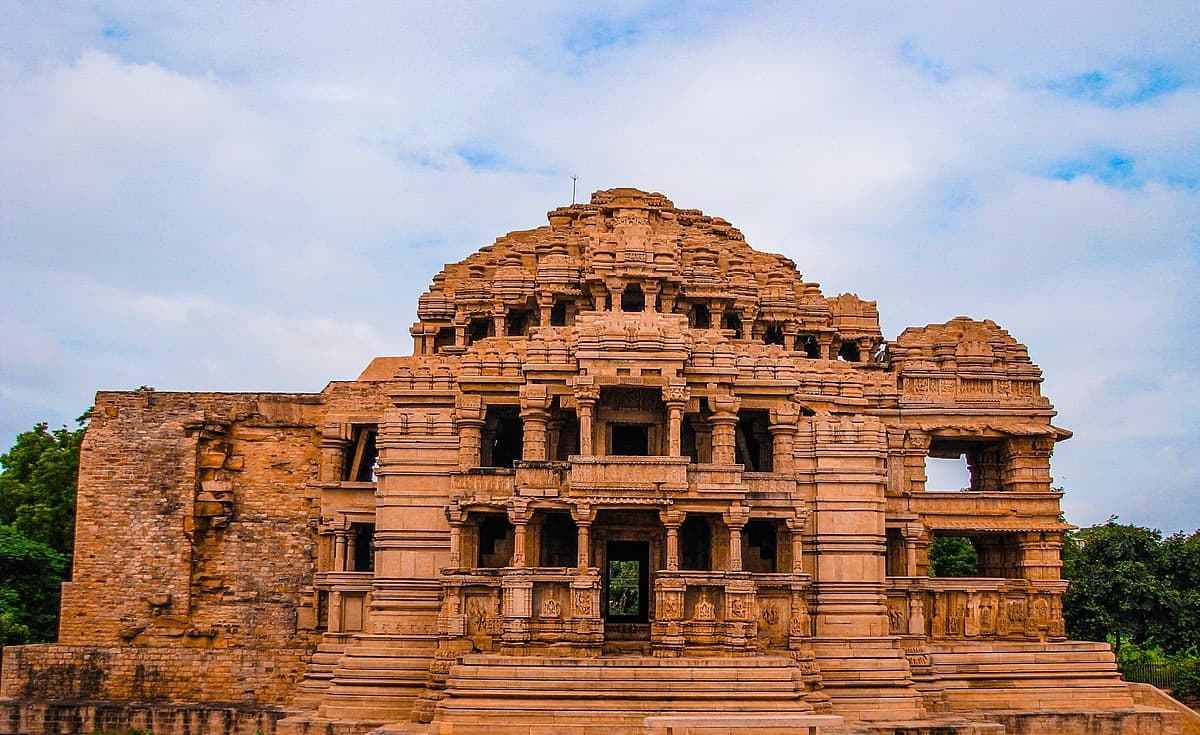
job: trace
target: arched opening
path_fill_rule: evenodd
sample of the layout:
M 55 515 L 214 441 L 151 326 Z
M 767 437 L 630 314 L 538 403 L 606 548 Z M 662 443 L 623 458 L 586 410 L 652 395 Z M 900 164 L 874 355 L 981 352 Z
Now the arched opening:
M 817 338 L 813 335 L 800 335 L 797 340 L 797 351 L 802 351 L 807 359 L 816 359 L 820 357 L 820 347 Z
M 443 351 L 445 348 L 454 346 L 456 342 L 455 335 L 455 329 L 452 327 L 443 327 L 438 330 L 433 341 L 433 353 L 437 354 Z
M 769 431 L 770 419 L 768 410 L 745 409 L 738 412 L 738 423 L 735 429 L 735 439 L 738 462 L 744 466 L 747 472 L 773 472 L 773 439 Z
M 703 304 L 693 304 L 691 311 L 691 327 L 699 329 L 707 329 L 711 328 L 711 315 L 707 306 Z
M 513 309 L 508 312 L 506 319 L 506 336 L 522 336 L 527 333 L 530 322 L 530 312 L 518 309 Z
M 514 463 L 522 458 L 523 440 L 523 423 L 519 415 L 519 409 L 514 406 L 492 406 L 487 408 L 481 439 L 481 467 L 512 468 Z
M 744 544 L 743 555 L 743 566 L 745 571 L 756 573 L 775 573 L 777 569 L 778 556 L 777 539 L 777 526 L 775 520 L 763 519 L 753 519 L 746 524 L 743 533 Z
M 771 324 L 766 327 L 763 338 L 764 344 L 773 345 L 778 345 L 783 346 L 785 342 L 784 334 L 781 326 L 777 324 Z
M 495 336 L 494 328 L 495 330 L 494 320 L 490 317 L 477 317 L 470 320 L 467 330 L 468 344 L 472 344 L 478 341 Z
M 850 341 L 846 341 L 840 345 L 838 353 L 838 359 L 847 362 L 861 362 L 860 350 L 857 343 Z
M 679 559 L 680 569 L 702 571 L 710 570 L 712 563 L 711 559 L 712 531 L 707 519 L 703 515 L 689 514 L 679 528 Z
M 640 285 L 636 283 L 627 285 L 621 296 L 621 310 L 624 312 L 641 312 L 645 310 L 645 297 Z
M 574 520 L 566 513 L 548 513 L 541 526 L 540 567 L 574 567 L 577 562 L 578 534 Z
M 732 331 L 734 339 L 740 339 L 742 336 L 742 323 L 740 318 L 736 313 L 728 312 L 724 314 L 722 321 L 722 329 Z
M 514 547 L 514 538 L 513 527 L 506 517 L 502 515 L 486 515 L 479 519 L 477 528 L 478 540 L 477 566 L 483 568 L 498 568 L 510 566 Z
M 556 300 L 551 308 L 550 321 L 550 326 L 566 326 L 567 322 L 567 301 L 563 300 Z

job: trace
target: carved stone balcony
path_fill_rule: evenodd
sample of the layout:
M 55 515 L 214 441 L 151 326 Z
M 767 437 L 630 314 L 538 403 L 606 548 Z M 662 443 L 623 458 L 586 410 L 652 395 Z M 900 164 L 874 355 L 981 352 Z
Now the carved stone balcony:
M 931 639 L 1064 640 L 1065 634 L 1062 613 L 1062 599 L 1067 582 L 996 578 L 892 578 L 886 597 L 892 635 L 924 636 Z
M 568 482 L 571 492 L 596 493 L 624 496 L 629 495 L 645 495 L 653 497 L 683 493 L 688 490 L 688 457 L 652 456 L 589 456 L 577 455 L 571 457 Z
M 1067 527 L 1058 520 L 1061 493 L 978 492 L 962 490 L 958 491 L 930 491 L 913 494 L 906 499 L 909 511 L 927 518 L 926 524 L 940 528 L 960 527 L 966 530 L 1012 531 L 1033 529 L 1060 530 Z
M 811 622 L 805 597 L 810 577 L 800 574 L 753 574 L 742 572 L 698 571 L 669 571 L 659 570 L 654 581 L 655 606 L 650 638 L 656 650 L 664 653 L 681 652 L 686 646 L 717 647 L 734 651 L 763 648 L 798 649 L 801 639 L 811 634 Z
M 494 498 L 504 498 L 512 496 L 514 487 L 516 483 L 516 473 L 514 469 L 500 468 L 476 468 L 452 476 L 452 489 L 457 497 L 481 501 L 487 501 Z
M 516 647 L 556 644 L 574 645 L 586 649 L 600 646 L 603 634 L 600 612 L 600 579 L 598 571 L 542 567 L 510 567 L 499 569 L 478 569 L 442 576 L 443 603 L 439 617 L 439 633 L 444 636 L 470 638 L 476 647 L 486 650 L 499 646 Z

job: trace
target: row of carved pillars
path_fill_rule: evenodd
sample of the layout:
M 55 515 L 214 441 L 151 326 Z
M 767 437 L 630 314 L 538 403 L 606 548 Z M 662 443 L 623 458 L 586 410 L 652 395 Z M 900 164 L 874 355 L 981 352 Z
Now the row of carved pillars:
M 750 509 L 744 505 L 736 504 L 721 516 L 729 532 L 729 555 L 727 571 L 742 572 L 742 535 L 744 527 L 750 519 Z M 526 551 L 528 528 L 536 513 L 526 505 L 513 505 L 506 514 L 514 530 L 513 567 L 529 567 Z M 661 510 L 659 516 L 665 530 L 666 546 L 666 571 L 679 571 L 679 531 L 687 516 L 686 510 Z M 577 533 L 577 566 L 581 571 L 591 567 L 590 541 L 591 529 L 596 517 L 596 508 L 578 507 L 571 511 Z M 800 512 L 786 520 L 792 548 L 792 573 L 803 572 L 803 534 L 808 518 L 808 513 Z M 464 512 L 450 514 L 451 568 L 462 568 L 462 533 L 468 522 L 468 514 Z

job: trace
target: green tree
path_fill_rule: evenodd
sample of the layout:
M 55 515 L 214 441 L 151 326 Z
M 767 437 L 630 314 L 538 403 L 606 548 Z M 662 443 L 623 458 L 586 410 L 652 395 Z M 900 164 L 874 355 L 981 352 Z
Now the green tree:
M 929 550 L 929 575 L 933 577 L 970 577 L 978 575 L 978 552 L 969 538 L 957 536 L 938 536 L 934 537 Z
M 0 524 L 0 645 L 12 645 L 53 640 L 56 632 L 61 584 L 66 576 L 68 558 L 45 544 L 29 539 L 13 526 Z
M 17 644 L 53 640 L 56 630 L 61 584 L 67 576 L 73 544 L 76 489 L 80 448 L 87 419 L 87 413 L 78 420 L 79 428 L 73 431 L 65 428 L 50 431 L 44 422 L 19 435 L 11 449 L 0 457 L 0 644 Z
M 1136 526 L 1117 523 L 1114 517 L 1104 524 L 1079 530 L 1069 536 L 1064 545 L 1064 576 L 1071 584 L 1064 598 L 1064 612 L 1070 637 L 1088 640 L 1114 639 L 1118 653 L 1123 641 L 1132 641 L 1142 644 L 1154 641 L 1169 650 L 1177 650 L 1178 621 L 1173 618 L 1180 612 L 1181 591 L 1172 586 L 1171 574 L 1165 574 L 1162 537 L 1158 531 Z M 1178 574 L 1185 574 L 1187 570 L 1180 568 Z
M 0 458 L 0 522 L 12 526 L 31 539 L 69 556 L 73 549 L 75 498 L 80 447 L 87 418 L 86 414 L 79 419 L 80 427 L 73 431 L 63 428 L 49 432 L 46 423 L 39 423 L 30 430 L 19 434 L 13 447 Z

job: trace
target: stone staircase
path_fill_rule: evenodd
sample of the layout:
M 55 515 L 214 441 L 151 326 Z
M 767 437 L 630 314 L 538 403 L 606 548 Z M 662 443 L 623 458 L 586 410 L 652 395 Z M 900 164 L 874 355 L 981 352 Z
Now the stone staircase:
M 898 720 L 920 720 L 926 715 L 922 695 L 915 686 L 904 651 L 888 639 L 868 638 L 823 638 L 814 640 L 813 648 L 816 654 L 825 693 L 831 698 L 834 713 L 855 721 L 868 722 Z
M 980 642 L 930 642 L 929 649 L 932 673 L 941 686 L 948 704 L 954 710 L 1055 710 L 1072 711 L 1129 709 L 1135 704 L 1128 686 L 1120 677 L 1111 650 L 1106 644 L 1089 642 L 1015 642 L 993 641 Z
M 641 733 L 643 719 L 649 715 L 708 713 L 807 714 L 815 711 L 796 660 L 780 657 L 713 658 L 660 658 L 636 656 L 585 658 L 545 658 L 473 654 L 463 656 L 451 667 L 444 694 L 434 710 L 434 729 L 441 735 L 527 735 L 534 732 L 620 735 Z

